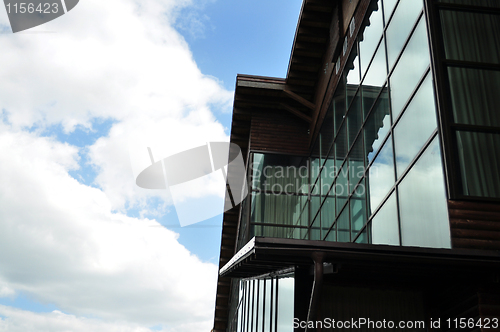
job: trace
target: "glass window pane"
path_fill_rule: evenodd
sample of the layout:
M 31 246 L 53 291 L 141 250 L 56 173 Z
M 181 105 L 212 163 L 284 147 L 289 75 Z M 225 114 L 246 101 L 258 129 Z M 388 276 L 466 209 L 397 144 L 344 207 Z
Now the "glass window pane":
M 439 145 L 437 136 L 399 186 L 399 198 L 401 222 L 402 245 L 407 246 L 429 247 L 440 248 L 450 248 L 450 230 L 449 226 L 447 202 L 445 191 L 443 170 Z
M 350 242 L 350 238 L 349 219 L 349 209 L 347 205 L 346 207 L 342 212 L 338 219 L 337 224 L 337 241 L 340 242 Z
M 473 196 L 500 198 L 500 153 L 500 134 L 458 131 L 457 136 L 460 166 L 462 177 L 463 194 Z
M 264 286 L 265 280 L 261 279 L 262 280 L 258 280 L 258 295 L 259 293 L 258 300 L 258 307 L 256 323 L 256 331 L 262 331 L 262 325 L 264 313 L 263 307 L 264 305 L 264 294 L 265 296 L 264 290 Z
M 441 10 L 440 12 L 446 58 L 453 60 L 458 60 L 500 64 L 500 59 L 499 55 L 500 53 L 500 15 Z
M 348 119 L 347 118 L 348 132 L 348 144 L 349 148 L 353 143 L 362 125 L 363 119 L 361 112 L 361 104 L 360 93 L 359 90 L 354 98 L 347 115 Z
M 355 241 L 355 243 L 362 243 L 367 244 L 368 242 L 367 229 L 364 229 Z
M 344 79 L 340 79 L 337 88 L 333 97 L 333 101 L 332 102 L 334 110 L 335 132 L 337 135 L 346 113 L 346 89 L 345 84 L 346 84 Z
M 448 70 L 450 85 L 454 119 L 456 123 L 464 124 L 488 126 L 496 126 L 500 127 L 500 112 L 493 110 L 500 110 L 500 95 L 497 88 L 500 87 L 500 72 L 487 70 L 450 67 Z
M 348 179 L 348 163 L 346 162 L 343 166 L 338 172 L 338 176 L 333 188 L 336 198 L 337 207 L 336 208 L 338 214 L 344 205 L 347 201 L 347 198 L 349 194 Z
M 321 149 L 320 154 L 323 162 L 325 157 L 328 153 L 333 143 L 334 137 L 334 133 L 333 108 L 333 104 L 331 104 L 324 118 L 320 133 Z
M 317 214 L 317 215 L 311 226 L 310 231 L 310 240 L 322 240 L 321 235 L 321 227 L 320 214 Z
M 272 194 L 258 193 L 254 192 L 252 195 L 252 199 L 251 222 L 268 223 L 273 223 L 285 225 L 293 225 L 300 215 L 301 209 L 301 200 L 302 196 L 285 194 Z
M 394 7 L 396 4 L 397 0 L 383 0 L 384 10 L 385 21 L 387 22 L 389 19 L 393 11 Z
M 335 143 L 335 153 L 337 161 L 338 161 L 337 164 L 341 164 L 346 157 L 347 155 L 347 138 L 346 127 L 346 123 L 344 123 L 341 128 L 338 135 L 337 135 Z
M 389 68 L 391 68 L 402 49 L 413 27 L 423 8 L 423 0 L 412 0 L 410 1 L 400 1 L 393 17 L 392 18 L 386 31 L 388 55 Z
M 437 126 L 433 87 L 431 75 L 427 75 L 427 77 L 421 86 L 396 126 L 394 131 L 397 174 L 399 178 L 409 164 L 421 149 L 429 138 Z
M 363 98 L 363 107 L 365 110 L 365 116 L 379 93 L 381 88 L 385 85 L 387 74 L 387 70 L 385 52 L 385 45 L 382 41 L 364 79 L 362 84 Z
M 265 154 L 253 153 L 252 176 L 252 188 L 257 191 L 273 191 L 284 192 L 286 187 L 287 193 L 297 193 L 304 189 L 303 186 L 304 182 L 307 182 L 307 159 L 303 157 L 292 156 L 272 154 Z
M 333 182 L 335 174 L 335 160 L 333 156 L 334 151 L 332 149 L 331 153 L 326 160 L 321 173 L 321 196 L 325 196 L 329 190 Z
M 398 64 L 390 78 L 391 100 L 393 120 L 397 118 L 411 94 L 422 77 L 430 62 L 428 43 L 425 21 L 423 18 L 417 27 Z
M 311 186 L 315 184 L 319 175 L 321 163 L 320 152 L 320 142 L 319 138 L 318 138 L 313 148 L 311 155 L 310 173 L 311 179 Z
M 263 332 L 270 332 L 271 330 L 271 306 L 274 306 L 274 302 L 272 296 L 272 288 L 271 290 L 272 285 L 271 284 L 272 280 L 270 279 L 266 279 L 265 282 L 265 303 L 264 318 L 264 322 L 263 320 L 264 327 Z
M 360 82 L 360 74 L 359 61 L 359 57 L 357 56 L 356 45 L 352 49 L 350 58 L 348 62 L 347 66 L 350 66 L 349 70 L 346 75 L 348 91 L 348 101 L 350 96 L 354 95 L 354 93 L 350 94 L 349 93 L 349 88 L 351 88 L 350 90 L 354 90 L 355 91 Z
M 367 219 L 366 200 L 363 189 L 359 191 L 359 194 L 357 190 L 350 200 L 351 218 L 351 226 L 352 238 L 354 239 L 355 237 L 365 224 Z
M 313 220 L 319 210 L 321 201 L 320 190 L 320 185 L 318 184 L 311 190 L 310 201 L 310 207 L 311 209 L 310 214 L 311 220 Z
M 399 236 L 399 227 L 397 213 L 397 202 L 395 193 L 393 193 L 385 203 L 374 218 L 372 220 L 370 225 L 371 243 L 376 244 L 400 245 Z
M 278 278 L 278 319 L 277 332 L 288 332 L 293 331 L 294 315 L 294 278 L 292 275 L 291 277 Z
M 325 200 L 321 209 L 322 233 L 322 237 L 327 234 L 328 231 L 331 226 L 335 220 L 335 197 L 333 196 L 326 196 Z
M 368 185 L 369 189 L 370 211 L 374 211 L 376 207 L 380 204 L 382 200 L 388 193 L 394 184 L 395 181 L 394 176 L 394 162 L 391 136 L 389 138 L 382 148 L 369 170 L 369 181 Z
M 328 233 L 325 239 L 325 241 L 334 242 L 338 241 L 337 240 L 337 224 L 335 223 L 332 228 Z
M 372 161 L 374 156 L 378 150 L 390 130 L 391 124 L 390 118 L 388 96 L 386 88 L 385 89 L 376 103 L 371 113 L 366 122 L 364 130 L 365 148 L 365 153 L 368 159 L 368 163 Z
M 377 3 L 377 9 L 370 14 L 369 20 L 369 24 L 364 29 L 361 36 L 362 39 L 359 44 L 360 51 L 361 73 L 363 76 L 368 66 L 382 35 L 383 27 L 383 23 L 381 5 L 381 1 L 379 0 Z
M 349 193 L 351 193 L 355 188 L 359 181 L 364 175 L 365 168 L 364 161 L 364 156 L 363 141 L 362 137 L 359 137 L 352 149 L 349 155 Z
M 348 69 L 346 76 L 346 83 L 347 81 L 346 89 L 347 107 L 349 108 L 352 101 L 358 89 L 360 81 L 360 77 L 359 58 L 357 54 L 356 44 L 352 50 L 346 65 L 346 69 Z

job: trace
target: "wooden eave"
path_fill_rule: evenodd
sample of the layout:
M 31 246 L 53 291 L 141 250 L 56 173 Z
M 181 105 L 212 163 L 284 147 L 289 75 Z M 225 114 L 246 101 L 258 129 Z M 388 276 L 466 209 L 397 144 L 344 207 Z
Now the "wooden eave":
M 297 26 L 287 73 L 287 82 L 289 89 L 300 95 L 307 100 L 314 103 L 317 82 L 319 73 L 323 67 L 323 58 L 329 43 L 331 21 L 333 11 L 339 0 L 304 0 Z

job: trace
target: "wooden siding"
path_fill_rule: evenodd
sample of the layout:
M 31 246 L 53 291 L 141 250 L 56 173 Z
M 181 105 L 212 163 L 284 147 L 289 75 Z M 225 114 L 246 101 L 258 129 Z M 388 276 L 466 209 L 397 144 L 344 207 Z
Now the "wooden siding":
M 277 110 L 264 113 L 263 112 L 253 115 L 250 134 L 250 148 L 254 150 L 285 153 L 289 154 L 308 155 L 308 124 L 282 111 Z
M 488 203 L 483 203 L 460 201 L 454 201 L 450 200 L 448 203 L 449 212 L 452 243 L 453 248 L 493 250 L 500 250 L 500 204 Z

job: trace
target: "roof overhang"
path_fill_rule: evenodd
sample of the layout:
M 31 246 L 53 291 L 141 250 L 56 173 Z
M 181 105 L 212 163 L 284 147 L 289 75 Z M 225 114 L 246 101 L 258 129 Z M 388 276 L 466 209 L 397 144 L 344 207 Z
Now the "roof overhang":
M 348 266 L 369 269 L 376 267 L 378 269 L 418 270 L 425 266 L 432 271 L 473 271 L 478 272 L 484 270 L 500 270 L 500 252 L 496 251 L 448 249 L 409 247 L 348 243 L 255 237 L 219 270 L 220 276 L 247 278 L 277 271 L 294 266 L 308 266 L 313 264 L 313 255 L 322 254 L 325 262 L 334 264 L 338 266 Z

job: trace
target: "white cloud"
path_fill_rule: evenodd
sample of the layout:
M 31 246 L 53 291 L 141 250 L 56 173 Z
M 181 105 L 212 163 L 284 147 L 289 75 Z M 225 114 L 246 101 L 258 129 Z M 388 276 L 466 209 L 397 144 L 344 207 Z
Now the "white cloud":
M 185 41 L 172 26 L 181 8 L 194 5 L 192 0 L 155 0 L 149 1 L 121 0 L 82 0 L 73 10 L 60 18 L 25 33 L 0 35 L 1 50 L 0 55 L 0 110 L 7 116 L 8 124 L 0 123 L 0 240 L 0 296 L 12 296 L 19 291 L 40 302 L 53 304 L 72 315 L 57 313 L 37 314 L 0 306 L 0 331 L 67 331 L 66 323 L 72 326 L 72 331 L 143 331 L 144 327 L 163 324 L 165 331 L 198 331 L 211 329 L 215 297 L 217 266 L 200 261 L 178 242 L 176 233 L 163 228 L 155 221 L 128 217 L 125 207 L 138 206 L 148 209 L 147 199 L 156 196 L 170 203 L 168 193 L 137 189 L 128 153 L 129 141 L 143 140 L 155 143 L 161 150 L 157 158 L 211 141 L 229 140 L 225 131 L 213 114 L 214 110 L 224 111 L 231 104 L 232 93 L 224 89 L 217 80 L 200 72 Z M 109 134 L 88 148 L 90 161 L 97 169 L 97 183 L 102 190 L 83 185 L 68 175 L 69 170 L 77 170 L 81 163 L 76 147 L 38 136 L 48 126 L 61 124 L 68 133 L 78 125 L 89 127 L 96 118 L 114 120 Z M 0 24 L 9 24 L 5 12 L 0 9 Z M 30 134 L 26 128 L 39 128 Z M 84 316 L 102 318 L 92 321 Z
M 66 312 L 78 315 L 89 315 L 105 319 L 125 321 L 150 326 L 162 323 L 168 324 L 177 332 L 177 327 L 187 323 L 200 324 L 209 329 L 213 312 L 217 271 L 216 265 L 202 262 L 177 242 L 177 234 L 161 227 L 153 220 L 131 218 L 122 214 L 110 212 L 111 205 L 105 194 L 98 189 L 82 185 L 68 175 L 67 171 L 75 166 L 77 155 L 73 147 L 23 132 L 12 132 L 6 125 L 1 125 L 0 150 L 5 152 L 0 155 L 0 202 L 0 266 L 3 295 L 10 295 L 11 288 L 22 292 L 43 303 L 52 303 Z
M 128 140 L 158 132 L 157 142 L 165 146 L 167 151 L 177 151 L 195 141 L 229 140 L 224 128 L 213 116 L 212 109 L 224 111 L 231 105 L 232 93 L 224 89 L 215 78 L 203 75 L 198 68 L 184 39 L 172 26 L 180 9 L 188 5 L 192 5 L 192 1 L 164 0 L 141 2 L 130 0 L 112 0 L 106 1 L 86 0 L 80 2 L 72 11 L 58 19 L 22 34 L 0 34 L 1 49 L 0 62 L 10 66 L 0 66 L 0 108 L 5 110 L 14 128 L 37 126 L 43 128 L 49 125 L 61 123 L 66 131 L 72 131 L 76 125 L 91 126 L 91 120 L 97 118 L 111 118 L 117 121 L 109 138 L 104 138 L 93 147 L 91 155 L 93 163 L 100 167 L 99 184 L 111 198 L 114 208 L 123 208 L 128 200 L 136 204 L 147 197 L 158 196 L 169 201 L 165 193 L 137 191 L 134 181 L 130 181 L 130 170 L 128 166 L 127 145 Z M 30 32 L 47 30 L 55 32 L 51 34 Z M 5 15 L 0 21 L 7 22 Z

